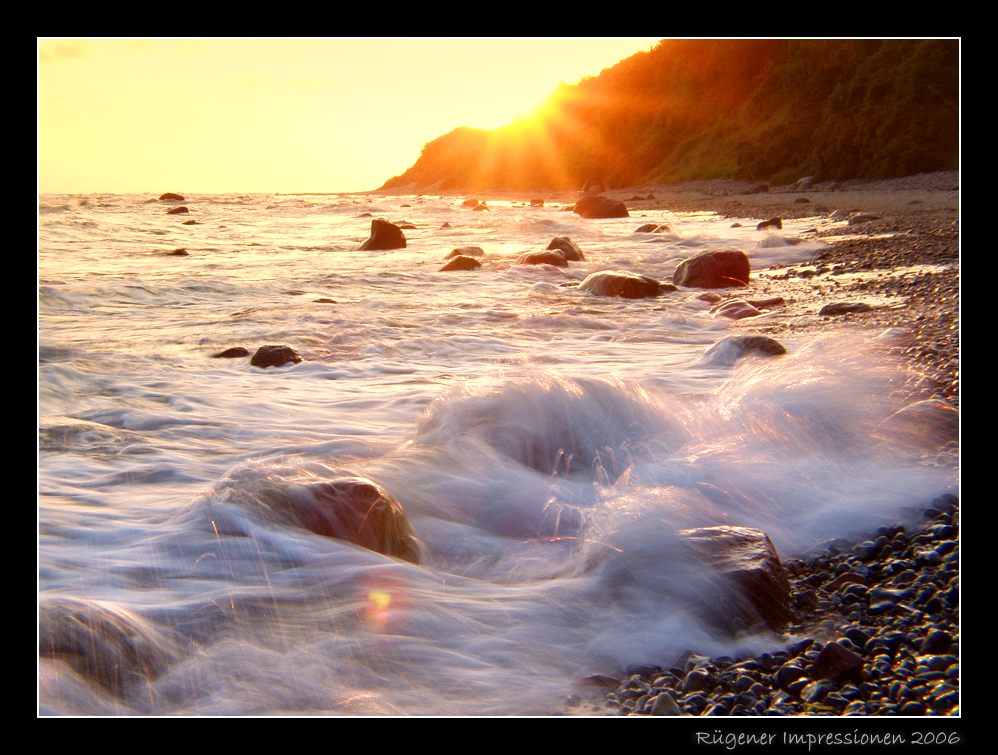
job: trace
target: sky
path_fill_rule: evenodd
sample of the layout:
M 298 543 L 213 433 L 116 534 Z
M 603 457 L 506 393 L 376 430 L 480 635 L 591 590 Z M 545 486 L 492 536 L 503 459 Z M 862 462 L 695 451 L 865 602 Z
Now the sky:
M 38 39 L 38 193 L 249 193 L 342 192 L 372 190 L 414 164 L 425 144 L 459 126 L 494 128 L 534 111 L 561 82 L 572 84 L 658 42 L 653 38 L 142 39 L 42 38 Z

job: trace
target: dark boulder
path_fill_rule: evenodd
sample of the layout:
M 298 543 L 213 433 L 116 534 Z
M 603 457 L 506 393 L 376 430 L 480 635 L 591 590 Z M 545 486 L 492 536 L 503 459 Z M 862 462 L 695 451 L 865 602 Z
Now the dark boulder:
M 316 303 L 335 304 L 338 303 L 337 301 L 326 297 L 322 297 L 312 301 Z
M 179 207 L 174 207 L 168 210 L 166 214 L 185 214 L 189 213 L 189 209 L 185 206 L 177 206 Z
M 459 256 L 470 256 L 475 257 L 484 256 L 485 252 L 482 248 L 474 246 L 467 246 L 469 247 L 454 248 L 444 259 L 448 259 Z
M 212 358 L 240 358 L 249 356 L 249 351 L 243 347 L 232 347 L 225 350 L 212 354 Z
M 470 256 L 461 255 L 453 258 L 438 270 L 438 272 L 466 270 L 476 269 L 481 267 L 481 263 L 476 259 Z
M 162 194 L 159 198 L 160 201 L 185 201 L 185 198 L 181 195 L 174 193 L 169 192 Z
M 868 214 L 861 214 L 852 216 L 848 220 L 848 225 L 855 225 L 873 221 L 880 220 L 879 216 Z
M 371 236 L 359 247 L 359 251 L 378 250 L 388 250 L 406 247 L 406 238 L 399 227 L 387 221 L 380 219 L 373 219 L 371 226 Z
M 585 195 L 575 203 L 573 211 L 583 217 L 589 219 L 612 218 L 628 217 L 629 213 L 625 204 L 601 195 Z
M 177 248 L 170 251 L 163 252 L 163 254 L 170 256 L 189 256 L 189 254 L 185 248 Z
M 649 223 L 641 226 L 635 230 L 635 233 L 671 233 L 671 228 L 665 224 L 659 224 Z
M 791 617 L 790 604 L 790 586 L 776 550 L 767 535 L 757 529 L 731 526 L 717 526 L 679 531 L 689 550 L 693 559 L 709 567 L 717 577 L 715 584 L 718 589 L 701 596 L 713 619 L 733 633 L 767 626 L 774 631 L 781 631 Z
M 626 298 L 642 298 L 658 296 L 663 290 L 662 285 L 657 279 L 620 271 L 602 271 L 591 274 L 579 284 L 579 290 L 602 296 L 616 296 Z
M 733 364 L 742 357 L 748 355 L 773 356 L 781 355 L 786 353 L 785 347 L 773 338 L 757 335 L 740 335 L 725 337 L 717 342 L 706 351 L 704 355 L 705 360 L 715 365 L 728 365 Z
M 873 307 L 869 304 L 860 302 L 839 302 L 825 305 L 819 310 L 818 314 L 822 316 L 836 316 L 845 314 L 870 311 Z
M 775 307 L 785 306 L 786 300 L 782 297 L 777 296 L 759 300 L 748 300 L 748 303 L 760 310 Z
M 568 237 L 554 237 L 547 247 L 547 250 L 554 250 L 559 251 L 566 260 L 573 261 L 583 261 L 585 258 L 580 248 Z
M 251 365 L 263 368 L 272 367 L 278 367 L 288 363 L 299 363 L 303 361 L 299 353 L 291 347 L 284 345 L 267 345 L 261 347 L 256 351 L 251 360 Z
M 748 285 L 750 272 L 749 259 L 741 250 L 714 250 L 701 252 L 683 261 L 676 269 L 673 275 L 673 282 L 678 286 L 705 288 L 722 288 Z
M 547 264 L 562 267 L 568 267 L 568 262 L 562 254 L 556 251 L 544 251 L 538 252 L 524 253 L 517 258 L 516 264 L 525 265 L 534 265 Z
M 757 226 L 757 230 L 763 230 L 773 228 L 782 230 L 783 226 L 781 217 L 774 217 L 774 218 L 761 222 Z
M 276 484 L 258 491 L 254 496 L 271 514 L 281 520 L 323 536 L 350 542 L 367 549 L 415 563 L 419 563 L 419 546 L 403 509 L 397 500 L 371 480 L 359 477 L 345 477 L 334 481 L 304 484 Z
M 123 697 L 138 684 L 143 684 L 166 670 L 180 655 L 173 639 L 153 624 L 136 614 L 108 603 L 65 597 L 40 599 L 38 607 L 38 640 L 40 657 L 65 662 L 82 677 L 99 685 L 109 692 Z
M 183 225 L 194 225 L 201 224 L 200 222 L 192 219 L 184 222 Z
M 863 667 L 863 657 L 837 642 L 829 642 L 823 647 L 814 663 L 810 669 L 811 676 L 817 679 L 828 679 L 837 681 L 843 679 L 853 679 L 858 680 Z
M 468 208 L 477 208 L 481 203 L 476 199 L 469 198 L 463 201 L 461 206 Z

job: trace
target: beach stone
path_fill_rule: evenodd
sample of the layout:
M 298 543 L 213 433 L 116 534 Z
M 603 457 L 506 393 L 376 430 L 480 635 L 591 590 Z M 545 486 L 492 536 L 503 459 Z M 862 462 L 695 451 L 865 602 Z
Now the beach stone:
M 760 222 L 757 226 L 757 230 L 764 230 L 772 228 L 777 229 L 783 229 L 782 218 L 779 217 L 775 217 L 768 220 Z
M 438 270 L 438 272 L 465 270 L 471 270 L 479 268 L 482 266 L 478 260 L 470 256 L 461 255 L 453 258 Z
M 786 304 L 786 300 L 782 297 L 777 296 L 758 300 L 747 300 L 750 305 L 760 310 L 775 307 L 783 306 Z
M 855 225 L 869 222 L 879 220 L 881 217 L 871 214 L 860 214 L 849 217 L 848 221 L 848 225 Z
M 702 668 L 695 668 L 687 674 L 682 683 L 681 689 L 684 693 L 695 692 L 699 692 L 707 690 L 711 687 L 711 677 L 709 672 Z
M 303 361 L 300 355 L 296 350 L 289 346 L 283 345 L 267 345 L 261 347 L 256 351 L 251 360 L 251 365 L 262 368 L 273 367 L 278 367 L 288 363 L 299 363 Z
M 648 224 L 645 224 L 636 229 L 635 233 L 671 233 L 671 228 L 666 224 L 657 224 L 652 223 Z
M 802 688 L 799 695 L 802 700 L 808 703 L 812 703 L 821 702 L 835 687 L 825 680 L 818 680 L 811 682 Z
M 715 307 L 712 312 L 715 317 L 723 317 L 736 320 L 762 315 L 762 312 L 744 300 L 734 299 L 725 302 Z
M 176 193 L 168 192 L 163 194 L 159 197 L 159 201 L 185 201 L 185 198 L 181 195 Z
M 673 283 L 679 286 L 703 288 L 723 288 L 748 285 L 750 273 L 750 264 L 747 256 L 741 250 L 714 250 L 699 253 L 684 260 L 677 267 L 673 275 Z
M 823 647 L 809 672 L 813 678 L 837 680 L 845 678 L 855 678 L 863 668 L 863 657 L 837 642 L 829 642 Z
M 617 218 L 630 216 L 627 208 L 623 203 L 598 194 L 587 194 L 578 200 L 574 206 L 573 211 L 583 217 L 589 219 Z
M 184 225 L 194 225 L 201 224 L 200 222 L 192 219 L 193 220 L 189 220 L 182 223 Z
M 567 261 L 581 261 L 585 259 L 584 255 L 579 247 L 568 237 L 554 237 L 547 247 L 547 250 L 551 250 L 560 251 Z
M 112 694 L 123 696 L 134 684 L 144 682 L 162 673 L 180 656 L 172 638 L 141 616 L 110 603 L 65 597 L 39 599 L 38 607 L 38 657 L 63 661 L 81 676 L 99 685 Z
M 556 251 L 542 251 L 540 252 L 530 252 L 520 255 L 516 260 L 516 264 L 523 265 L 534 265 L 547 264 L 562 267 L 568 267 L 568 262 L 563 255 Z
M 184 214 L 189 213 L 189 209 L 185 206 L 180 206 L 169 209 L 166 214 Z
M 653 716 L 680 716 L 684 714 L 677 704 L 674 698 L 667 692 L 663 692 L 652 698 L 650 713 Z
M 179 248 L 163 253 L 169 256 L 189 256 L 189 254 L 185 248 Z
M 803 191 L 811 189 L 815 181 L 815 176 L 806 176 L 799 179 L 790 186 L 792 191 Z
M 742 226 L 744 225 L 739 222 L 735 222 L 730 225 L 730 228 L 739 228 L 744 227 Z
M 474 246 L 465 246 L 467 247 L 454 248 L 444 259 L 449 259 L 460 256 L 468 256 L 475 257 L 484 256 L 485 254 L 484 250 L 480 247 Z
M 232 347 L 222 351 L 212 354 L 212 358 L 240 358 L 249 356 L 249 351 L 243 347 Z
M 325 297 L 321 297 L 312 301 L 316 303 L 335 304 L 339 302 L 330 298 Z
M 821 316 L 834 316 L 852 313 L 869 311 L 874 308 L 869 304 L 860 302 L 839 302 L 825 305 L 817 312 Z
M 749 189 L 746 193 L 749 194 L 768 193 L 770 189 L 768 184 L 762 183 L 764 184 L 758 184 Z
M 786 689 L 788 685 L 796 681 L 805 675 L 805 671 L 801 665 L 794 661 L 788 661 L 777 670 L 773 675 L 774 682 L 781 688 Z
M 406 238 L 399 227 L 385 220 L 376 218 L 371 222 L 371 235 L 358 249 L 359 251 L 380 250 L 390 250 L 406 247 Z
M 763 626 L 776 630 L 782 629 L 790 619 L 790 587 L 775 548 L 769 538 L 760 530 L 745 527 L 717 526 L 684 530 L 678 533 L 688 546 L 692 557 L 710 569 L 719 581 L 717 591 L 708 591 L 702 597 L 710 616 L 719 624 L 733 633 Z
M 621 271 L 601 271 L 588 275 L 579 285 L 578 290 L 601 296 L 617 296 L 630 299 L 652 297 L 659 295 L 663 289 L 662 285 L 657 279 Z

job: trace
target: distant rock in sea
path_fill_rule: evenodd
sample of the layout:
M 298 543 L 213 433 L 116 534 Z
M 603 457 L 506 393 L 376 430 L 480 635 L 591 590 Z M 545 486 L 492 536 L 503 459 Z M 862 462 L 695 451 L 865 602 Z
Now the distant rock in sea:
M 516 263 L 520 265 L 534 265 L 547 264 L 562 267 L 568 267 L 568 262 L 564 256 L 556 251 L 526 252 L 517 258 Z
M 552 250 L 559 251 L 566 260 L 573 261 L 581 261 L 585 259 L 584 255 L 578 246 L 569 237 L 554 237 L 547 247 L 547 250 Z
M 282 366 L 289 363 L 299 363 L 304 360 L 296 350 L 289 346 L 283 345 L 267 345 L 259 348 L 253 356 L 251 360 L 251 365 L 262 368 Z
M 601 195 L 586 195 L 579 199 L 575 204 L 573 211 L 583 217 L 589 219 L 598 219 L 628 217 L 629 213 L 624 203 Z
M 778 217 L 774 217 L 774 218 L 761 222 L 757 226 L 757 230 L 764 230 L 772 228 L 777 229 L 782 229 L 783 227 L 782 218 Z
M 174 193 L 169 192 L 162 194 L 159 198 L 160 201 L 185 201 L 185 199 L 182 195 Z
M 169 209 L 166 214 L 184 214 L 189 213 L 189 209 L 185 206 L 180 206 Z
M 454 248 L 444 259 L 448 259 L 459 256 L 470 256 L 475 257 L 484 256 L 485 252 L 481 247 L 473 246 Z
M 460 255 L 452 258 L 443 266 L 437 272 L 468 270 L 480 268 L 481 264 L 478 260 L 470 256 Z
M 240 358 L 249 356 L 249 351 L 243 347 L 232 347 L 222 351 L 212 354 L 212 358 Z
M 389 250 L 407 247 L 406 238 L 399 227 L 387 221 L 375 218 L 371 224 L 371 236 L 359 247 L 359 251 L 378 250 Z
M 708 363 L 716 365 L 732 365 L 744 356 L 753 354 L 761 356 L 778 356 L 786 353 L 786 348 L 773 338 L 759 335 L 739 335 L 735 336 L 728 336 L 718 341 L 705 352 L 704 358 Z
M 649 277 L 621 271 L 602 271 L 591 274 L 579 284 L 578 290 L 601 296 L 614 296 L 633 299 L 658 296 L 663 291 L 663 285 L 656 279 Z M 675 287 L 670 285 L 668 289 L 675 290 Z

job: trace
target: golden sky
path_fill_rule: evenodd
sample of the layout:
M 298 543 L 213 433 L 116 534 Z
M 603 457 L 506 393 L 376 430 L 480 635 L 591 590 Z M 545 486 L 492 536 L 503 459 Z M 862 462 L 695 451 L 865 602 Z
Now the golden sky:
M 49 39 L 38 40 L 38 172 L 40 193 L 161 193 L 167 191 L 202 193 L 330 192 L 372 190 L 416 161 L 424 144 L 460 125 L 492 129 L 532 110 L 562 82 L 573 83 L 657 42 L 654 38 L 392 39 Z

